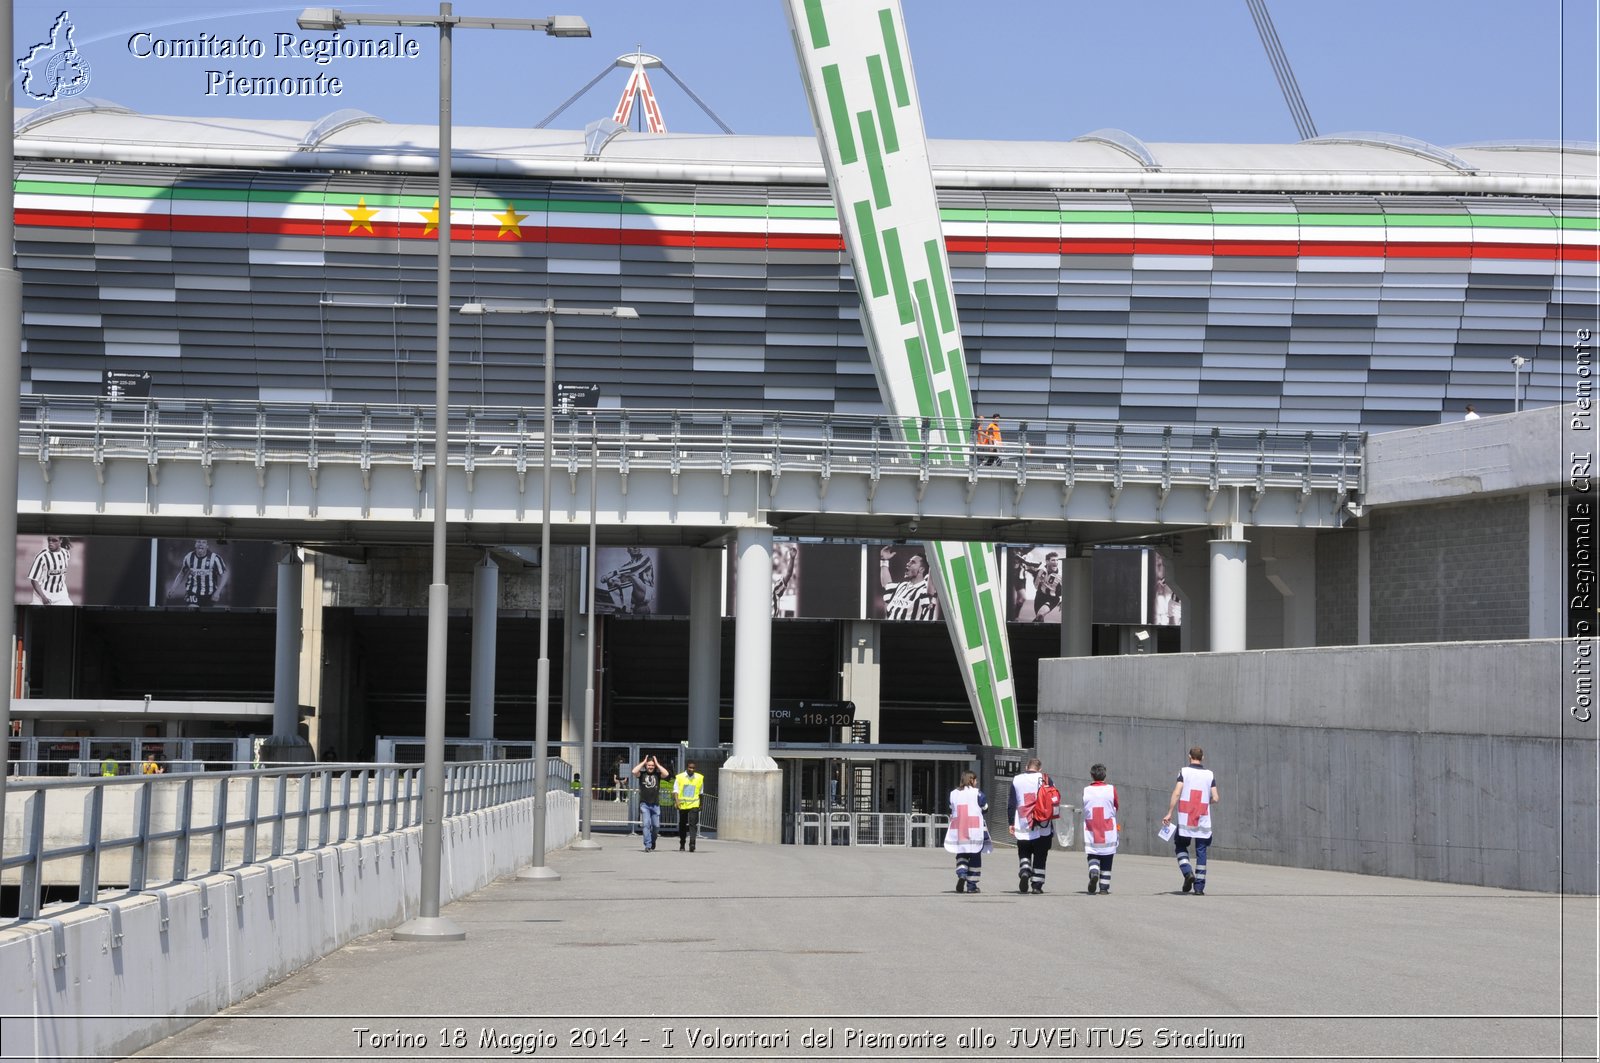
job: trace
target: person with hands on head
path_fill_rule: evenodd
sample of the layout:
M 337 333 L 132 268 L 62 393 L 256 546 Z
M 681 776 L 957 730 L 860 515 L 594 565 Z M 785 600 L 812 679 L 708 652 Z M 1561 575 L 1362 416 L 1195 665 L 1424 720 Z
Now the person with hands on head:
M 639 780 L 639 803 L 644 852 L 653 852 L 660 833 L 660 782 L 670 775 L 666 767 L 662 766 L 653 754 L 646 754 L 640 762 L 631 769 L 631 775 Z

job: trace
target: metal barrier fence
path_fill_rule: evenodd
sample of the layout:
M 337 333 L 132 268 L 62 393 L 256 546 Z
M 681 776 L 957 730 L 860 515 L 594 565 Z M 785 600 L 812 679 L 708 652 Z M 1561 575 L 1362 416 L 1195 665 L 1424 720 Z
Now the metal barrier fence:
M 786 470 L 925 476 L 929 469 L 977 473 L 992 456 L 1020 478 L 1030 470 L 1075 480 L 1254 487 L 1358 489 L 1365 443 L 1364 434 L 1105 422 L 1028 421 L 1016 424 L 1003 446 L 986 448 L 975 444 L 977 423 L 965 420 L 738 410 L 603 409 L 562 416 L 554 445 L 571 476 L 588 466 L 592 431 L 605 468 L 723 472 L 754 465 L 777 475 Z M 198 463 L 208 471 L 215 462 L 304 464 L 314 475 L 321 466 L 405 466 L 419 473 L 433 460 L 433 414 L 430 408 L 406 406 L 113 399 L 22 395 L 18 453 L 47 469 L 55 458 L 140 460 L 154 468 L 167 461 Z M 540 408 L 451 407 L 447 421 L 449 461 L 469 474 L 488 468 L 514 469 L 520 476 L 538 465 L 542 444 Z
M 0 858 L 0 883 L 18 885 L 18 919 L 37 919 L 46 904 L 46 892 L 65 894 L 58 903 L 83 904 L 233 870 L 265 860 L 419 826 L 422 818 L 421 765 L 327 765 L 243 771 L 77 779 L 13 780 L 7 788 L 8 809 L 19 809 L 20 837 L 5 836 Z M 446 765 L 443 814 L 448 818 L 529 798 L 533 792 L 535 762 L 501 760 Z M 550 789 L 563 788 L 552 773 Z
M 849 845 L 883 847 L 937 847 L 943 845 L 944 833 L 948 828 L 949 816 L 924 813 L 898 813 L 831 811 L 827 812 L 799 812 L 794 817 L 794 838 L 798 845 Z

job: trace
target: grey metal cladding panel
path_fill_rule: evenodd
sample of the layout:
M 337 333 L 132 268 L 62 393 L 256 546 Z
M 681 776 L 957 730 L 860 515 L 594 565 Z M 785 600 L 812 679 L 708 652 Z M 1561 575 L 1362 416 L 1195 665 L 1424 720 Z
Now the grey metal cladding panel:
M 1286 344 L 1290 337 L 1290 328 L 1286 326 L 1242 326 L 1219 324 L 1207 324 L 1205 334 L 1208 344 L 1214 341 L 1224 342 L 1233 341 L 1260 343 Z
M 838 285 L 838 256 L 832 253 L 821 255 L 810 252 L 768 252 L 768 275 L 774 278 L 806 278 L 827 279 Z
M 1368 406 L 1361 410 L 1361 424 L 1372 431 L 1388 428 L 1420 427 L 1438 423 L 1440 410 L 1436 405 L 1432 410 L 1412 410 L 1376 408 Z
M 690 248 L 623 245 L 620 249 L 619 259 L 624 263 L 624 271 L 632 275 L 649 275 L 692 276 L 696 252 Z M 554 247 L 564 247 L 568 245 L 550 245 Z
M 225 233 L 174 231 L 166 235 L 173 250 L 173 262 L 209 261 L 243 263 L 248 262 L 248 251 L 236 233 Z
M 1292 313 L 1290 327 L 1294 330 L 1314 330 L 1329 329 L 1342 331 L 1374 329 L 1377 325 L 1377 314 L 1334 314 L 1301 312 L 1297 311 Z
M 1298 213 L 1313 214 L 1384 214 L 1383 202 L 1379 198 L 1368 195 L 1336 195 L 1296 194 L 1287 197 Z
M 1553 274 L 1532 274 L 1475 272 L 1469 275 L 1468 285 L 1469 291 L 1479 288 L 1498 289 L 1532 289 L 1547 294 L 1551 291 L 1555 278 Z
M 24 311 L 46 311 L 54 313 L 70 312 L 75 313 L 99 313 L 99 290 L 97 285 L 91 284 L 78 285 L 63 283 L 27 285 Z
M 118 259 L 100 259 L 96 263 L 97 272 L 117 278 L 112 284 L 126 284 L 125 276 L 134 276 L 154 275 L 167 278 L 169 282 L 174 270 L 170 260 Z
M 1198 352 L 1129 351 L 1126 355 L 1124 364 L 1131 369 L 1136 367 L 1143 368 L 1153 367 L 1198 369 L 1202 366 L 1203 355 Z
M 1047 379 L 1042 376 L 1038 364 L 1011 364 L 994 362 L 983 365 L 980 376 L 984 380 L 1002 379 L 1007 380 L 1024 380 L 1042 384 Z M 978 374 L 974 374 L 975 380 Z
M 1285 256 L 1246 256 L 1218 255 L 1213 258 L 1213 270 L 1219 274 L 1227 274 L 1257 272 L 1269 274 L 1280 274 L 1295 273 L 1299 270 L 1296 258 Z
M 1347 355 L 1327 354 L 1319 355 L 1297 354 L 1291 350 L 1286 359 L 1286 368 L 1290 373 L 1311 372 L 1322 370 L 1368 370 L 1370 363 L 1370 356 L 1353 354 Z
M 1191 406 L 1138 405 L 1124 404 L 1121 408 L 1121 419 L 1129 422 L 1157 424 L 1192 424 L 1197 422 L 1196 409 Z
M 1057 387 L 1050 392 L 1049 399 L 1052 409 L 1062 404 L 1093 407 L 1115 407 L 1120 405 L 1120 394 L 1116 392 L 1099 392 L 1087 390 L 1076 390 Z
M 1056 331 L 1059 336 L 1064 328 L 1069 330 L 1074 325 L 1104 325 L 1125 326 L 1130 320 L 1130 312 L 1115 310 L 1075 310 L 1061 313 L 1057 316 Z
M 1472 284 L 1466 289 L 1465 298 L 1474 303 L 1494 303 L 1547 304 L 1550 294 L 1550 288 L 1495 286 Z
M 1136 211 L 1159 212 L 1183 212 L 1210 213 L 1211 203 L 1209 197 L 1203 194 L 1187 193 L 1164 193 L 1136 191 L 1125 193 L 1126 200 Z
M 771 313 L 793 313 L 826 314 L 837 318 L 837 309 L 847 305 L 858 305 L 854 295 L 847 295 L 836 290 L 801 290 L 772 287 L 764 293 Z
M 49 360 L 62 355 L 100 354 L 104 352 L 104 331 L 100 328 L 72 328 L 44 325 L 27 324 L 24 329 L 29 349 L 24 353 L 24 358 L 37 364 L 48 364 Z
M 1261 380 L 1253 381 L 1233 380 L 1221 381 L 1202 378 L 1199 383 L 1199 394 L 1208 396 L 1225 395 L 1276 397 L 1282 394 L 1283 386 L 1280 380 Z
M 1274 212 L 1293 213 L 1294 209 L 1292 202 L 1283 193 L 1209 193 L 1205 196 L 1214 211 L 1226 213 L 1257 213 Z
M 57 230 L 22 226 L 16 230 L 22 239 L 16 246 L 20 249 L 26 246 L 31 253 L 63 253 L 60 249 L 60 245 L 71 245 L 75 253 L 93 257 L 93 243 L 79 231 L 66 229 Z
M 987 313 L 1010 312 L 1031 315 L 1053 315 L 1056 309 L 1056 289 L 1053 283 L 1046 289 L 1042 287 L 1038 292 L 995 294 L 985 294 L 973 309 Z M 963 315 L 969 311 L 962 310 Z
M 1162 314 L 1197 315 L 1203 320 L 1209 309 L 1210 300 L 1203 296 L 1190 297 L 1154 296 L 1140 294 L 1136 287 L 1129 301 L 1129 311 L 1134 314 Z
M 1111 336 L 1079 336 L 1065 335 L 1058 332 L 1052 343 L 1052 348 L 1057 354 L 1057 364 L 1070 364 L 1074 352 L 1121 354 L 1125 346 L 1125 339 Z
M 1115 280 L 1124 283 L 1128 283 L 1133 274 L 1132 254 L 1066 255 L 1059 271 L 1062 282 L 1075 281 L 1082 277 L 1090 277 Z
M 1466 205 L 1461 199 L 1449 196 L 1431 195 L 1423 195 L 1409 193 L 1403 196 L 1381 199 L 1379 204 L 1385 208 L 1385 213 L 1398 214 L 1435 214 L 1444 215 L 1453 214 L 1464 215 L 1468 213 Z

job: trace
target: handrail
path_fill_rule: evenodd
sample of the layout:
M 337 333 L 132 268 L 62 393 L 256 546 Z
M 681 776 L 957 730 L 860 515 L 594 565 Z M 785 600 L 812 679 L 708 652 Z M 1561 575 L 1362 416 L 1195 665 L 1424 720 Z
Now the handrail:
M 569 447 L 595 433 L 607 469 L 721 473 L 755 469 L 775 477 L 792 470 L 831 475 L 1002 477 L 1024 483 L 1029 475 L 1075 482 L 1153 483 L 1168 491 L 1175 485 L 1245 487 L 1258 493 L 1269 488 L 1344 490 L 1363 483 L 1364 438 L 1337 431 L 1316 432 L 1120 422 L 1033 421 L 1000 446 L 1000 465 L 976 462 L 973 421 L 933 417 L 900 423 L 888 416 L 749 410 L 589 409 L 560 412 L 552 445 Z M 22 397 L 18 454 L 38 461 L 48 479 L 51 462 L 68 459 L 144 461 L 154 480 L 164 462 L 245 462 L 261 470 L 269 462 L 303 463 L 312 474 L 342 464 L 369 473 L 374 466 L 408 467 L 418 475 L 431 458 L 433 411 L 412 405 L 291 404 L 236 401 L 139 400 L 26 395 Z M 529 454 L 542 448 L 542 412 L 519 407 L 461 406 L 449 409 L 449 461 L 471 474 L 497 468 L 526 473 Z
M 95 904 L 117 895 L 132 894 L 331 845 L 404 830 L 422 823 L 421 764 L 303 764 L 247 771 L 80 778 L 13 778 L 7 782 L 8 805 L 20 809 L 21 837 L 6 837 L 0 853 L 0 879 L 15 871 L 20 884 L 17 919 L 37 919 L 45 908 L 47 865 L 77 884 L 70 904 Z M 457 816 L 532 797 L 535 777 L 533 760 L 494 760 L 445 765 L 445 815 Z M 125 862 L 125 873 L 110 869 L 111 861 Z

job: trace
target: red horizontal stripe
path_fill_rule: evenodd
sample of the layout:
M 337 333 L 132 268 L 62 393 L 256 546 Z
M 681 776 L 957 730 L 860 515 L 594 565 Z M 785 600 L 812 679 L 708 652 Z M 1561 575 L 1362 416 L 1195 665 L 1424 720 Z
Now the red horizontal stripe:
M 1600 248 L 1588 243 L 1545 244 L 1455 241 L 1451 242 L 1183 240 L 1115 238 L 992 237 L 959 235 L 946 238 L 949 253 L 999 253 L 1057 255 L 1126 255 L 1144 254 L 1291 257 L 1349 257 L 1443 259 L 1507 259 L 1600 262 Z M 318 237 L 322 238 L 436 240 L 436 231 L 421 221 L 371 222 L 372 231 L 352 229 L 349 220 L 214 216 L 161 213 L 137 214 L 17 209 L 14 220 L 19 227 L 224 233 Z M 830 233 L 798 234 L 522 225 L 520 236 L 493 225 L 454 225 L 453 240 L 475 242 L 737 249 L 792 249 L 837 252 L 844 248 L 843 237 Z

